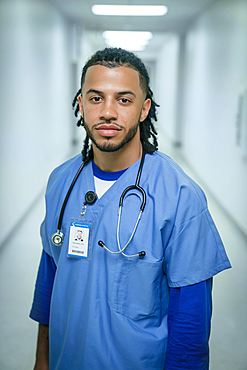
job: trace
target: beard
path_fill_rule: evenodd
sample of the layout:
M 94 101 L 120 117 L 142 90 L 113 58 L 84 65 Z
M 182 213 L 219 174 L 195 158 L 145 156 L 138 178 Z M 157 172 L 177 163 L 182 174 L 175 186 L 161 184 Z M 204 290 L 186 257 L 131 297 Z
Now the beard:
M 84 126 L 87 136 L 98 149 L 103 152 L 115 152 L 121 149 L 134 138 L 137 132 L 138 128 L 140 124 L 139 120 L 134 126 L 129 129 L 127 133 L 123 139 L 120 143 L 115 144 L 111 142 L 111 137 L 106 137 L 105 139 L 106 141 L 102 144 L 101 144 L 96 141 L 92 132 L 89 128 L 87 124 L 84 119 Z

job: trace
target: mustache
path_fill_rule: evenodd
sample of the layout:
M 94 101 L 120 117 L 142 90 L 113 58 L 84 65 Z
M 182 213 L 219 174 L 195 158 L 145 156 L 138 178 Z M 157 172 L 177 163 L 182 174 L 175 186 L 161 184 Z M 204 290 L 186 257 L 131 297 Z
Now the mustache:
M 103 125 L 113 125 L 120 129 L 124 129 L 124 126 L 121 125 L 113 121 L 109 120 L 110 121 L 105 120 L 93 125 L 92 128 L 92 129 L 96 129 Z

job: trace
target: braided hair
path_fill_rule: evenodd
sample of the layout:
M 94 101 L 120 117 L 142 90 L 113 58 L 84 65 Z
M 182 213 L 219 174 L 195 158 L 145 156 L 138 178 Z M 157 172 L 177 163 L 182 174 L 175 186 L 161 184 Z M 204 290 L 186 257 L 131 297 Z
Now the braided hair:
M 159 105 L 153 100 L 153 93 L 149 85 L 150 79 L 146 67 L 139 57 L 138 57 L 133 53 L 120 48 L 104 48 L 106 49 L 97 51 L 87 62 L 82 70 L 81 81 L 81 86 L 74 98 L 72 104 L 76 118 L 79 112 L 79 107 L 78 98 L 81 94 L 81 90 L 85 80 L 85 76 L 87 71 L 90 66 L 99 65 L 105 66 L 108 68 L 115 68 L 121 66 L 128 67 L 136 70 L 139 74 L 140 86 L 146 94 L 146 99 L 151 99 L 151 107 L 148 115 L 144 121 L 140 123 L 140 138 L 144 151 L 151 154 L 158 149 L 157 132 L 152 121 L 157 121 L 157 116 L 156 109 Z M 88 163 L 93 157 L 92 145 L 89 149 L 89 137 L 86 135 L 82 152 L 83 159 L 84 163 Z M 83 119 L 82 117 L 77 121 L 77 126 L 83 126 Z M 151 139 L 151 142 L 148 140 Z

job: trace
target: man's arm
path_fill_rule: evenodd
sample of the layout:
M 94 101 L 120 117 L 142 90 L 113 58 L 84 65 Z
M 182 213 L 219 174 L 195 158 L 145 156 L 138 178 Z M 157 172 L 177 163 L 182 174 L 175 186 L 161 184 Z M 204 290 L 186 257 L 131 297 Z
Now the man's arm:
M 39 324 L 38 341 L 37 345 L 36 358 L 36 362 L 34 368 L 34 370 L 49 370 L 49 325 Z
M 30 315 L 31 318 L 39 323 L 38 342 L 37 344 L 36 361 L 34 368 L 34 370 L 49 370 L 49 321 L 50 303 L 53 286 L 56 270 L 56 266 L 54 262 L 52 257 L 50 256 L 43 250 L 40 263 L 35 289 L 33 303 Z
M 210 325 L 212 310 L 212 298 L 211 294 L 212 288 L 212 278 L 194 285 L 178 288 L 171 288 L 170 295 L 168 317 L 168 327 L 169 339 L 165 365 L 165 370 L 192 370 L 208 370 L 209 366 L 209 352 L 208 343 L 210 332 Z

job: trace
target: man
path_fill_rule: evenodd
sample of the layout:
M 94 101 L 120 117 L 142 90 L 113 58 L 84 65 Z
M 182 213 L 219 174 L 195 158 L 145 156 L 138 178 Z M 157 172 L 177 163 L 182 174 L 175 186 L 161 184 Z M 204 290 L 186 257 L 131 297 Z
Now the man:
M 156 132 L 153 123 L 156 118 L 156 107 L 145 66 L 135 55 L 122 49 L 108 48 L 93 55 L 83 69 L 80 89 L 74 100 L 75 114 L 80 112 L 81 117 L 77 125 L 83 125 L 86 131 L 83 153 L 84 168 L 81 167 L 81 156 L 76 156 L 54 170 L 49 179 L 46 195 L 46 216 L 41 228 L 43 251 L 37 279 L 33 305 L 30 316 L 40 323 L 35 369 L 113 369 L 118 370 L 147 369 L 208 369 L 209 358 L 208 341 L 210 332 L 212 276 L 230 267 L 223 245 L 207 208 L 206 199 L 201 189 L 167 156 L 157 152 Z M 76 224 L 88 238 L 81 256 L 71 249 L 70 237 Z M 62 204 L 66 197 L 68 203 Z M 60 218 L 62 207 L 64 212 Z

